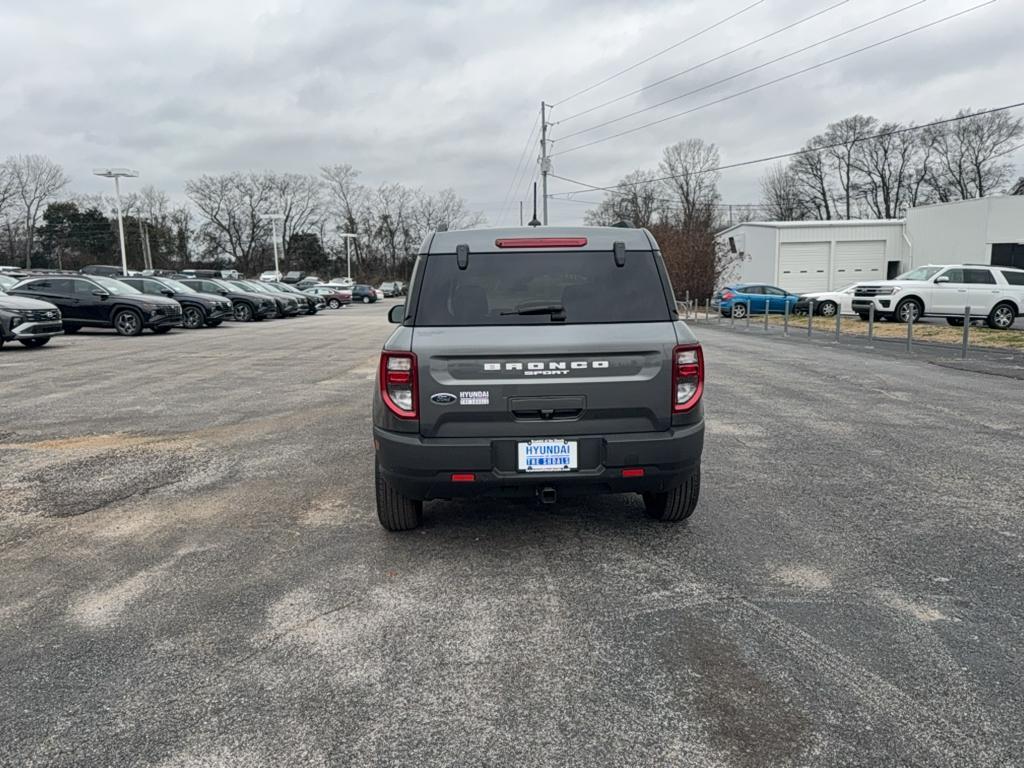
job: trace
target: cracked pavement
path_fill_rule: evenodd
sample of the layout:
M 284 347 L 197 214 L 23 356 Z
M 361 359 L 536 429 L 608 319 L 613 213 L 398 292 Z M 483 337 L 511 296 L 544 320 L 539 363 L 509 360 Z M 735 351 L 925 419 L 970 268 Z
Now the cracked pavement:
M 37 350 L 0 351 L 0 766 L 550 765 L 826 766 L 1017 766 L 1024 751 L 1023 483 L 1020 478 L 1024 392 L 1016 380 L 861 352 L 697 327 L 706 351 L 708 428 L 701 503 L 688 526 L 653 524 L 631 496 L 569 501 L 553 506 L 469 500 L 428 504 L 423 530 L 396 536 L 379 528 L 374 514 L 369 412 L 377 350 L 388 334 L 387 303 L 289 320 L 128 339 L 87 331 Z

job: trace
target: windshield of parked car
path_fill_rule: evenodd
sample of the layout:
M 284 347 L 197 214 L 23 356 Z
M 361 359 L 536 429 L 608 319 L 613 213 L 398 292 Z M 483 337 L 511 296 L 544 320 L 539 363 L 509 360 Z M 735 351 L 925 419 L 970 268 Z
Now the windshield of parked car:
M 258 283 L 250 283 L 238 281 L 233 281 L 232 284 L 242 291 L 251 292 L 270 293 L 271 290 Z
M 166 286 L 177 293 L 195 293 L 195 290 L 180 282 L 169 278 L 160 278 L 159 282 Z
M 903 274 L 898 277 L 899 280 L 918 281 L 928 281 L 945 267 L 920 267 Z
M 13 287 L 18 281 L 14 279 L 7 276 L 0 276 L 0 291 Z
M 113 295 L 122 295 L 141 294 L 142 292 L 131 286 L 118 280 L 110 278 L 97 276 L 90 276 L 90 279 L 103 288 L 104 290 Z
M 667 321 L 672 318 L 654 256 L 651 252 L 628 252 L 623 267 L 618 267 L 611 252 L 576 251 L 572 252 L 483 253 L 470 255 L 468 268 L 460 271 L 454 254 L 427 257 L 416 315 L 416 324 L 442 326 L 622 323 Z

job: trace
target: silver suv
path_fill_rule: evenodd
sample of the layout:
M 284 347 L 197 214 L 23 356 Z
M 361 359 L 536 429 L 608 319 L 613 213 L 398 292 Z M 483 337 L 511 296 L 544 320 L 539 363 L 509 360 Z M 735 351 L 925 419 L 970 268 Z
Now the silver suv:
M 616 228 L 519 228 L 438 232 L 426 240 L 415 265 L 406 304 L 393 307 L 388 317 L 400 326 L 386 342 L 381 355 L 373 410 L 377 506 L 380 523 L 389 530 L 407 530 L 421 524 L 423 500 L 491 496 L 536 498 L 551 504 L 564 495 L 640 492 L 650 515 L 670 522 L 690 517 L 698 501 L 704 428 L 702 400 L 704 377 L 702 348 L 677 313 L 673 293 L 658 246 L 647 230 Z

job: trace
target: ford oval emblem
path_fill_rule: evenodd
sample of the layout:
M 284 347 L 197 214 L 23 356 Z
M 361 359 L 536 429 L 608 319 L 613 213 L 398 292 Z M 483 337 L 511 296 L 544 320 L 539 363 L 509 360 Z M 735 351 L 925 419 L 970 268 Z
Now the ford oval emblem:
M 457 396 L 450 393 L 441 392 L 433 395 L 429 398 L 432 402 L 438 405 L 450 405 L 458 400 Z

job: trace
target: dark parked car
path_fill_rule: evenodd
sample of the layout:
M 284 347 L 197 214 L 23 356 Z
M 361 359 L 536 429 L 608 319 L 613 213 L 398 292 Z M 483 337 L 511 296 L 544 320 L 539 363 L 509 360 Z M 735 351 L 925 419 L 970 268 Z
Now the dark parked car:
M 332 309 L 337 309 L 352 303 L 352 294 L 350 290 L 336 287 L 336 286 L 321 285 L 304 290 L 305 293 L 317 296 L 323 299 L 328 307 Z
M 204 326 L 215 327 L 233 318 L 233 306 L 230 300 L 219 295 L 201 293 L 178 281 L 163 277 L 123 277 L 121 281 L 148 295 L 169 297 L 177 301 L 182 307 L 183 326 L 188 329 L 198 329 Z
M 359 301 L 365 304 L 377 302 L 378 297 L 376 291 L 372 286 L 361 284 L 356 284 L 351 291 L 353 301 Z
M 80 274 L 91 275 L 95 275 L 107 277 L 119 277 L 123 275 L 123 271 L 121 266 L 107 265 L 87 265 L 80 270 Z M 128 274 L 133 274 L 130 270 Z
M 326 303 L 321 297 L 309 294 L 302 291 L 291 285 L 279 282 L 273 281 L 262 283 L 265 285 L 291 296 L 300 302 L 306 302 L 306 315 L 314 315 L 319 311 L 326 308 Z
M 277 316 L 277 306 L 271 297 L 261 293 L 242 289 L 230 282 L 211 278 L 193 278 L 183 277 L 178 280 L 189 288 L 202 293 L 218 295 L 228 299 L 232 302 L 234 320 L 241 322 L 258 321 Z
M 231 283 L 243 288 L 247 287 L 254 292 L 269 295 L 276 304 L 278 309 L 278 316 L 283 317 L 293 317 L 305 311 L 305 302 L 300 306 L 299 300 L 290 295 L 284 295 L 279 291 L 266 285 L 259 281 L 236 280 Z
M 10 286 L 5 278 L 0 284 L 0 348 L 8 341 L 18 341 L 23 345 L 31 348 L 44 346 L 54 336 L 62 333 L 61 313 L 57 306 L 48 302 L 4 294 L 2 290 Z
M 57 306 L 61 311 L 64 332 L 75 333 L 83 327 L 113 327 L 119 335 L 134 336 L 140 335 L 145 327 L 157 333 L 165 333 L 182 324 L 182 310 L 178 302 L 164 296 L 149 296 L 118 280 L 96 275 L 53 274 L 30 276 L 20 282 L 11 290 L 11 294 L 42 300 Z

